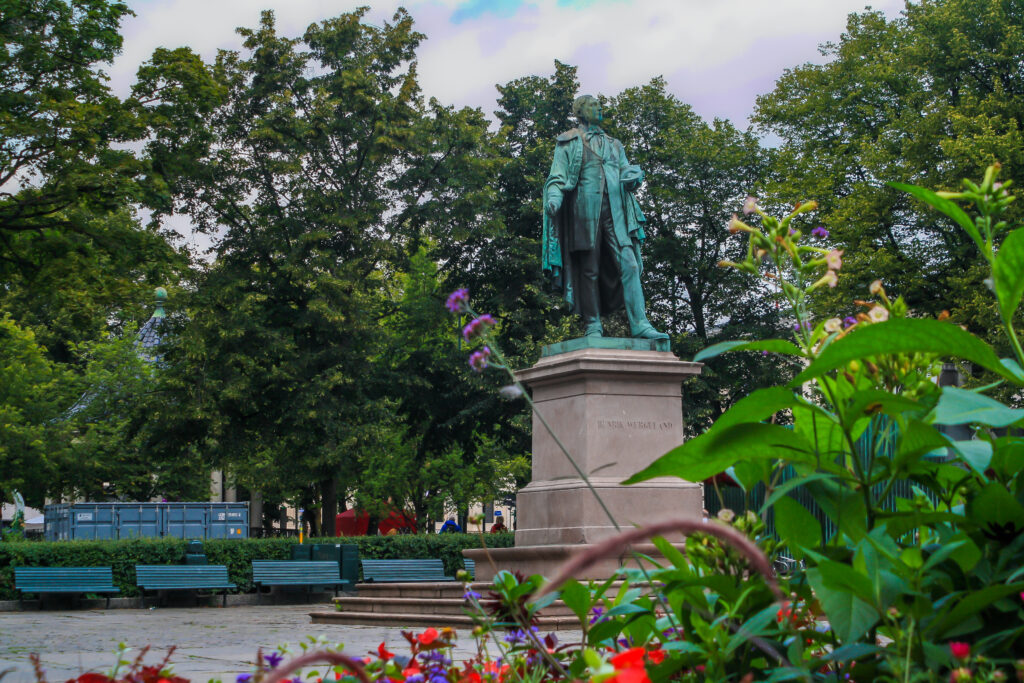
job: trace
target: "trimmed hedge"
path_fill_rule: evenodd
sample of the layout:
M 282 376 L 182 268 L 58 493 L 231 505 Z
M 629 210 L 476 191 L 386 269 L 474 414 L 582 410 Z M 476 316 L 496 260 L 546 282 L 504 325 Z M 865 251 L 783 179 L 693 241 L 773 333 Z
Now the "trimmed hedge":
M 134 565 L 139 564 L 182 564 L 186 540 L 171 538 L 139 538 L 113 541 L 58 541 L 54 542 L 22 541 L 0 543 L 0 600 L 14 600 L 20 596 L 14 587 L 14 566 L 112 566 L 114 584 L 120 588 L 122 596 L 138 596 L 139 592 L 135 582 Z M 408 535 L 338 538 L 307 538 L 305 544 L 328 543 L 356 544 L 359 548 L 360 559 L 441 558 L 450 576 L 463 567 L 461 551 L 468 548 L 479 548 L 482 538 L 491 547 L 512 547 L 514 538 L 512 533 L 494 534 L 450 534 Z M 291 546 L 298 543 L 295 538 L 267 538 L 263 539 L 216 539 L 202 541 L 209 563 L 227 565 L 230 581 L 238 586 L 238 592 L 253 592 L 251 561 L 255 559 L 289 560 L 291 556 Z

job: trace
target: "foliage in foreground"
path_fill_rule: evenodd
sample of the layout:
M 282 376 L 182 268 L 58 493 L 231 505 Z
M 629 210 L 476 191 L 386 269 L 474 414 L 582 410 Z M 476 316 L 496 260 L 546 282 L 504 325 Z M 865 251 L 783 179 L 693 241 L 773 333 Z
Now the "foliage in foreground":
M 945 319 L 914 318 L 902 298 L 890 298 L 881 280 L 872 283 L 858 315 L 812 322 L 809 303 L 814 293 L 836 287 L 845 252 L 828 246 L 828 230 L 806 225 L 816 202 L 801 203 L 782 220 L 769 216 L 751 196 L 743 204 L 748 223 L 734 216 L 728 230 L 749 236 L 746 259 L 720 264 L 775 283 L 794 320 L 794 341 L 722 342 L 697 354 L 698 361 L 727 352 L 762 352 L 798 359 L 804 369 L 787 385 L 757 390 L 730 408 L 707 432 L 668 453 L 625 483 L 671 475 L 695 482 L 727 472 L 746 492 L 762 485 L 767 493 L 760 513 L 738 517 L 726 509 L 720 519 L 758 542 L 767 556 L 778 552 L 763 523 L 771 513 L 780 538 L 800 564 L 781 584 L 788 599 L 780 602 L 771 572 L 761 571 L 734 538 L 727 545 L 690 532 L 683 553 L 657 537 L 654 541 L 668 563 L 645 571 L 627 570 L 622 588 L 566 583 L 560 595 L 584 622 L 595 606 L 611 608 L 584 632 L 588 646 L 656 647 L 667 653 L 664 662 L 646 669 L 653 679 L 714 680 L 768 679 L 934 681 L 945 670 L 953 680 L 1006 680 L 1024 648 L 1024 440 L 1015 429 L 1024 426 L 1024 410 L 1012 408 L 986 395 L 994 386 L 973 390 L 939 386 L 938 375 L 946 358 L 967 361 L 996 375 L 1015 394 L 1024 386 L 1024 354 L 1014 324 L 1024 289 L 1024 227 L 1011 231 L 1004 218 L 1013 197 L 993 166 L 979 186 L 965 180 L 965 191 L 936 193 L 916 186 L 892 184 L 951 218 L 983 254 L 1011 358 L 1000 358 L 990 345 Z M 467 339 L 481 338 L 485 345 L 469 360 L 476 369 L 507 366 L 489 334 L 492 319 L 484 314 L 467 326 Z M 498 582 L 509 604 L 520 604 L 538 587 L 536 577 L 522 583 L 503 575 Z M 798 486 L 811 496 L 825 526 L 791 492 Z M 461 289 L 448 301 L 452 310 L 469 310 L 467 293 Z M 565 678 L 600 675 L 574 660 Z M 953 440 L 946 427 L 969 425 L 971 440 Z M 528 629 L 533 608 L 526 605 L 516 621 Z M 972 220 L 955 202 L 972 203 L 978 215 Z M 606 553 L 621 556 L 627 541 L 623 540 Z M 775 424 L 779 416 L 792 416 L 792 428 Z M 875 438 L 857 443 L 870 426 Z M 719 536 L 723 528 L 708 526 L 703 531 Z

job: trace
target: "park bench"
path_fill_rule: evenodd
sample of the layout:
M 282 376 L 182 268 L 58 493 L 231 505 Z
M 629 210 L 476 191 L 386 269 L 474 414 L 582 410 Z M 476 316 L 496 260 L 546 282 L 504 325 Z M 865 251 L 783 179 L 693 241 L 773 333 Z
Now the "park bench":
M 145 591 L 157 591 L 158 600 L 162 600 L 167 591 L 188 590 L 221 590 L 223 594 L 222 605 L 226 605 L 227 590 L 237 587 L 228 580 L 227 567 L 223 565 L 135 565 L 136 584 L 143 592 L 143 604 L 145 604 Z
M 351 582 L 340 578 L 340 567 L 338 561 L 298 561 L 252 560 L 253 581 L 256 585 L 258 594 L 262 595 L 260 587 L 268 587 L 272 593 L 277 587 L 306 587 L 307 598 L 314 588 L 331 588 L 336 597 L 339 589 L 348 586 Z
M 366 559 L 361 561 L 364 582 L 423 582 L 454 581 L 453 577 L 445 575 L 442 559 L 380 559 L 372 560 Z
M 112 584 L 112 568 L 108 567 L 15 567 L 15 588 L 20 591 L 22 602 L 26 593 L 39 595 L 40 610 L 42 608 L 44 595 L 50 593 L 63 593 L 78 594 L 87 593 L 106 594 L 106 607 L 109 608 L 110 594 L 120 593 L 120 589 Z

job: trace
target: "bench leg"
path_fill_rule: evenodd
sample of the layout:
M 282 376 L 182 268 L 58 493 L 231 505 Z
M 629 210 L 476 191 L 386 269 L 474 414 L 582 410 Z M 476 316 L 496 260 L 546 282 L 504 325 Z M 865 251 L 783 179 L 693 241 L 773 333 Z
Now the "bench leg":
M 223 592 L 222 597 L 222 607 L 226 607 L 226 603 L 227 591 L 226 588 Z

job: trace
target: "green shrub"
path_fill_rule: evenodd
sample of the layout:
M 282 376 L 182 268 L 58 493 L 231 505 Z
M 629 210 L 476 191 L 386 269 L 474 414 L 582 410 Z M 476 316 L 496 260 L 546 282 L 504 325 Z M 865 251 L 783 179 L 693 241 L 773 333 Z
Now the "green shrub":
M 0 543 L 0 600 L 11 600 L 19 598 L 14 586 L 14 566 L 112 566 L 114 584 L 120 588 L 122 596 L 138 596 L 134 568 L 135 564 L 181 564 L 185 551 L 185 540 L 140 538 L 135 539 L 96 541 L 16 542 Z M 479 535 L 475 534 L 409 535 L 344 538 L 308 538 L 305 543 L 342 543 L 358 545 L 361 558 L 387 559 L 392 558 L 441 558 L 449 575 L 462 568 L 462 549 L 480 547 L 481 537 L 491 547 L 509 547 L 513 545 L 513 533 Z M 249 592 L 253 590 L 251 563 L 254 559 L 290 559 L 292 546 L 299 542 L 293 538 L 268 538 L 264 539 L 217 539 L 203 541 L 209 564 L 226 564 L 230 580 L 238 586 L 238 592 Z

